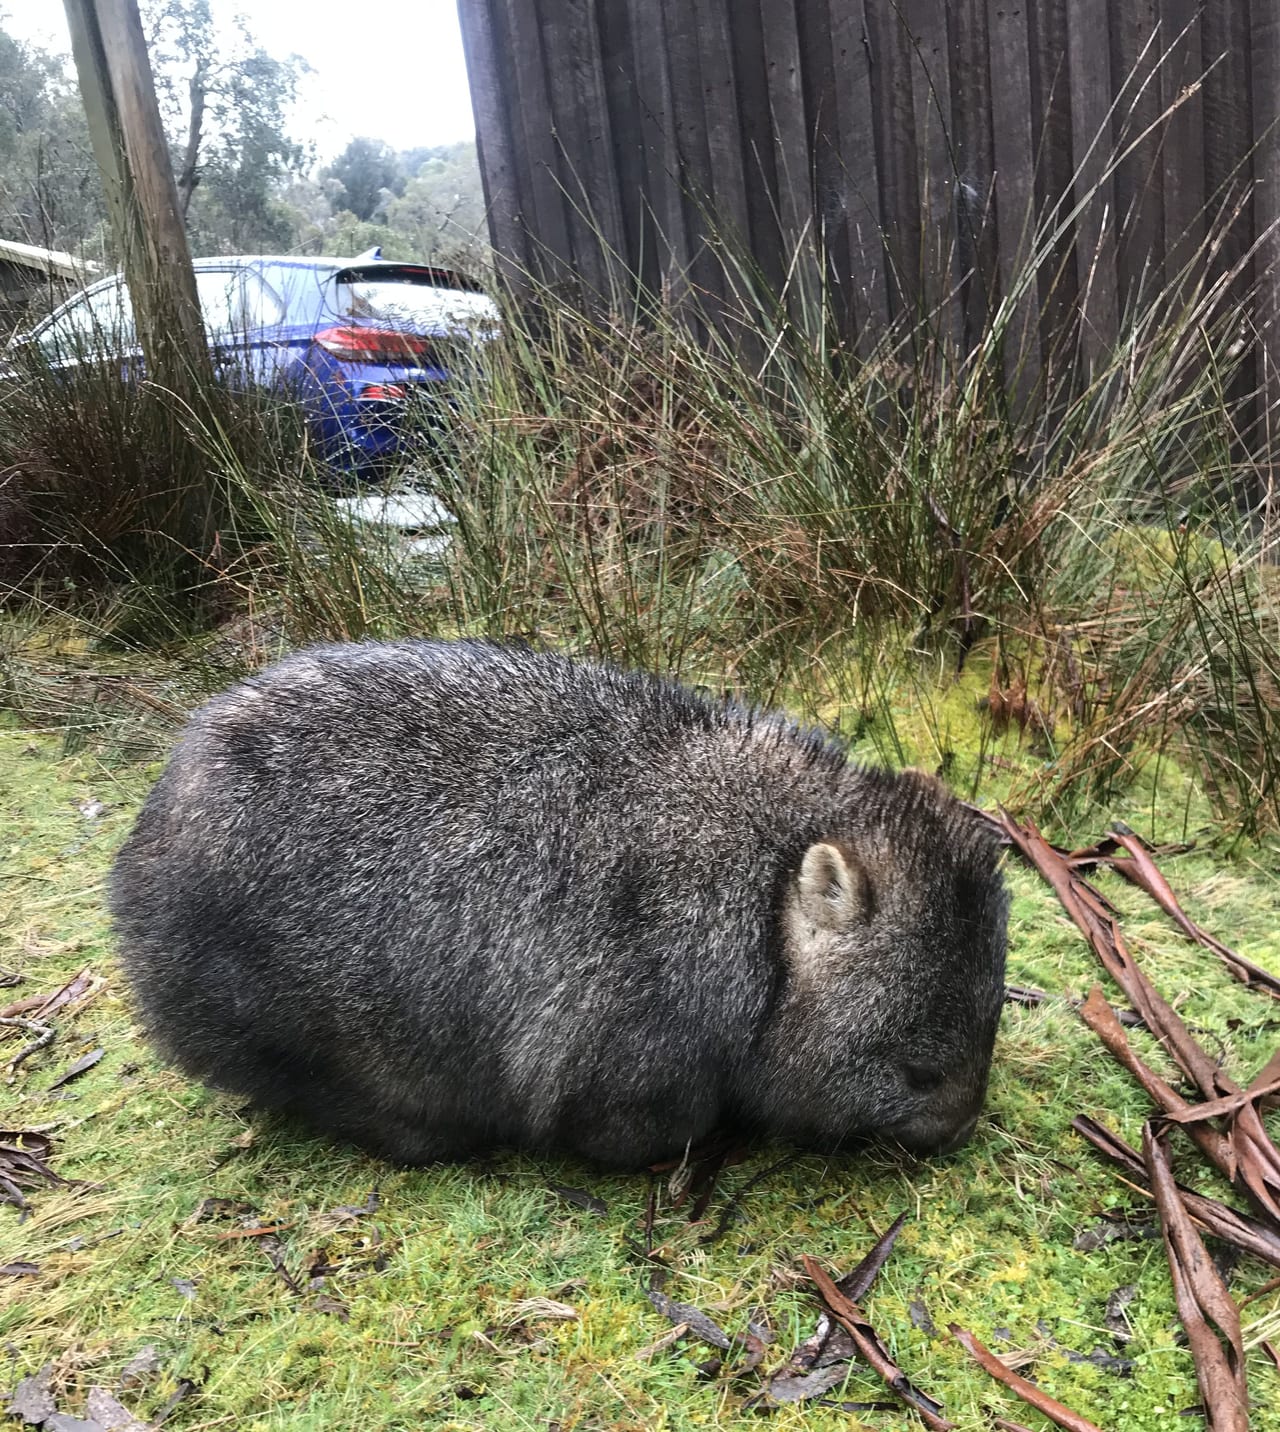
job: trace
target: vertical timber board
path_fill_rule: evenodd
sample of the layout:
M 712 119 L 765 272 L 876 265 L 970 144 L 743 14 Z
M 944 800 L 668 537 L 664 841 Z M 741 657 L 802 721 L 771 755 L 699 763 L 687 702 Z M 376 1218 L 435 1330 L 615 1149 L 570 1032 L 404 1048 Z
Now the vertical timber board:
M 707 157 L 706 191 L 709 197 L 708 231 L 718 250 L 725 246 L 731 254 L 749 255 L 751 242 L 739 109 L 737 81 L 726 0 L 699 0 L 692 6 L 696 18 L 698 60 L 701 79 L 702 120 L 704 128 Z
M 572 244 L 553 127 L 553 117 L 539 20 L 534 0 L 494 0 L 498 32 L 510 66 L 507 73 L 511 88 L 507 102 L 513 140 L 514 162 L 520 171 L 526 241 L 525 252 L 530 274 L 555 288 L 577 293 Z
M 1224 299 L 1228 310 L 1246 315 L 1251 301 L 1252 266 L 1248 255 L 1254 239 L 1252 205 L 1250 201 L 1252 136 L 1249 98 L 1250 74 L 1247 52 L 1249 29 L 1242 5 L 1217 3 L 1206 6 L 1201 13 L 1202 56 L 1206 72 L 1203 90 L 1206 221 L 1213 249 L 1209 278 L 1213 282 L 1228 278 Z M 1248 343 L 1244 359 L 1229 388 L 1236 424 L 1245 452 L 1254 441 L 1258 355 L 1246 322 L 1242 321 L 1240 337 Z
M 1269 531 L 1273 536 L 1277 493 L 1274 463 L 1280 456 L 1277 440 L 1280 435 L 1280 17 L 1274 0 L 1250 0 L 1250 30 L 1248 50 L 1251 64 L 1252 118 L 1254 182 L 1254 230 L 1258 244 L 1255 256 L 1255 326 L 1258 331 L 1260 430 L 1254 448 L 1264 464 L 1261 491 L 1246 496 L 1253 501 L 1264 500 Z
M 794 318 L 816 311 L 819 295 L 819 271 L 816 262 L 812 163 L 806 126 L 799 35 L 793 0 L 761 0 L 762 29 L 767 85 L 767 105 L 774 137 L 777 201 L 781 232 L 782 261 L 787 273 L 789 310 Z
M 955 346 L 962 338 L 962 317 L 955 291 L 955 192 L 956 166 L 952 135 L 951 68 L 946 9 L 931 0 L 901 0 L 901 13 L 908 32 L 915 141 L 921 197 L 923 292 L 931 329 Z
M 609 299 L 614 285 L 611 245 L 620 242 L 621 230 L 607 113 L 600 76 L 599 45 L 593 10 L 594 0 L 535 0 L 550 106 L 548 119 L 554 142 L 553 172 L 562 190 L 574 272 L 586 293 L 596 304 Z
M 955 242 L 960 301 L 964 317 L 964 344 L 971 351 L 980 342 L 996 303 L 999 289 L 994 201 L 995 167 L 993 149 L 991 95 L 988 74 L 988 39 L 985 0 L 956 0 L 948 7 L 952 61 L 951 86 L 952 147 L 955 165 Z
M 761 10 L 758 0 L 741 0 L 733 5 L 731 35 L 738 104 L 738 122 L 741 135 L 750 243 L 750 254 L 763 279 L 776 293 L 784 282 L 783 245 L 777 201 L 778 177 L 775 148 L 769 109 L 765 46 Z
M 603 70 L 601 33 L 596 19 L 601 0 L 554 0 L 550 8 L 567 17 L 568 48 L 567 63 L 556 90 L 576 97 L 570 109 L 571 122 L 581 127 L 571 137 L 573 154 L 582 156 L 580 173 L 570 181 L 580 182 L 586 196 L 583 243 L 599 267 L 602 281 L 600 292 L 617 302 L 619 285 L 628 286 L 625 274 L 628 263 L 613 132 Z
M 690 248 L 688 272 L 695 302 L 714 315 L 724 294 L 724 274 L 720 264 L 707 245 L 707 220 L 714 203 L 703 101 L 696 7 L 705 0 L 650 0 L 663 6 L 675 144 L 680 166 L 680 191 Z
M 1117 151 L 1128 151 L 1115 168 L 1118 306 L 1122 315 L 1159 290 L 1163 277 L 1163 187 L 1164 167 L 1161 155 L 1166 129 L 1161 119 L 1160 59 L 1168 42 L 1167 27 L 1161 25 L 1155 0 L 1126 0 L 1112 7 L 1112 80 L 1116 96 L 1112 138 Z
M 888 330 L 890 309 L 885 240 L 886 224 L 882 203 L 872 83 L 873 54 L 864 0 L 828 0 L 834 69 L 837 152 L 842 166 L 850 261 L 849 280 L 858 309 L 858 349 L 865 357 Z
M 872 62 L 871 68 L 873 124 L 878 154 L 882 216 L 887 252 L 891 320 L 905 314 L 912 323 L 921 313 L 922 239 L 918 157 L 915 144 L 911 72 L 913 60 L 908 33 L 897 0 L 864 0 Z
M 508 286 L 518 289 L 521 277 L 528 271 L 530 261 L 519 185 L 520 168 L 515 159 L 509 109 L 506 98 L 510 92 L 505 76 L 493 12 L 493 0 L 458 0 L 458 10 L 477 137 L 477 145 L 490 239 L 498 259 L 499 270 Z
M 600 39 L 601 82 L 613 148 L 606 160 L 613 165 L 621 229 L 619 255 L 623 267 L 645 293 L 654 294 L 660 289 L 660 274 L 656 242 L 645 212 L 646 178 L 643 123 L 635 67 L 637 58 L 628 5 L 604 0 L 595 7 Z
M 113 233 L 120 248 L 122 261 L 127 261 L 131 251 L 143 252 L 143 242 L 131 177 L 124 156 L 124 145 L 107 71 L 107 66 L 93 0 L 64 0 L 80 92 L 87 119 L 92 149 L 103 180 L 103 188 Z
M 642 228 L 646 271 L 650 247 L 654 250 L 658 295 L 677 308 L 683 301 L 687 288 L 691 251 L 686 223 L 681 166 L 676 140 L 673 100 L 667 59 L 668 47 L 663 6 L 652 0 L 626 0 L 630 31 L 629 62 L 635 83 L 639 126 L 638 136 L 643 160 Z M 626 143 L 626 135 L 619 135 L 619 143 Z
M 1035 222 L 1034 156 L 1031 121 L 1031 95 L 1028 24 L 1022 3 L 1005 0 L 987 0 L 987 17 L 995 183 L 995 200 L 1001 299 L 1008 315 L 1004 332 L 1004 368 L 1010 396 L 1019 410 L 1024 409 L 1039 383 L 1041 374 L 1037 279 L 1031 268 Z
M 1201 0 L 1163 0 L 1164 43 L 1169 54 L 1161 69 L 1161 100 L 1166 111 L 1171 109 L 1163 151 L 1165 285 L 1171 288 L 1187 279 L 1192 282 L 1199 276 L 1188 270 L 1205 239 L 1205 122 L 1203 92 L 1204 61 L 1201 40 Z
M 850 268 L 845 188 L 842 175 L 836 102 L 836 36 L 830 24 L 826 5 L 797 5 L 795 14 L 800 52 L 806 142 L 811 156 L 814 241 L 820 252 L 823 266 L 822 275 L 831 314 L 842 334 L 850 338 L 855 334 L 857 319 L 848 277 Z
M 1088 378 L 1094 377 L 1118 340 L 1119 322 L 1116 284 L 1116 254 L 1114 185 L 1108 169 L 1113 150 L 1110 109 L 1112 94 L 1107 0 L 1074 0 L 1067 6 L 1072 108 L 1073 154 L 1076 162 L 1075 195 L 1079 211 L 1076 223 L 1076 255 L 1081 307 L 1081 346 Z
M 1073 0 L 1042 0 L 1030 7 L 1030 56 L 1036 211 L 1038 215 L 1038 274 L 1043 386 L 1049 400 L 1066 399 L 1076 371 L 1079 341 L 1078 274 L 1074 251 L 1074 227 L 1067 219 L 1074 204 L 1072 122 L 1066 7 Z

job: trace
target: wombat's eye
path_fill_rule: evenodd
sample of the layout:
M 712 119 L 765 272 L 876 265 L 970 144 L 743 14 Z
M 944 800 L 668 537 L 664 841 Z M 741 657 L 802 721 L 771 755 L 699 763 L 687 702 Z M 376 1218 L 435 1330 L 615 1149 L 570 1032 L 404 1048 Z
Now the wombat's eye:
M 908 1063 L 903 1065 L 903 1072 L 907 1083 L 912 1090 L 919 1092 L 928 1092 L 938 1087 L 945 1079 L 945 1072 L 938 1066 L 925 1063 Z

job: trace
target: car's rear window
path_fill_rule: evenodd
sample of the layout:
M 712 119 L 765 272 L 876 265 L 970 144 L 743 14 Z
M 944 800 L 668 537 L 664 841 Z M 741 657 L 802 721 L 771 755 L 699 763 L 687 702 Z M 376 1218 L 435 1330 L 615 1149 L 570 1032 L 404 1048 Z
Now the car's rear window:
M 387 278 L 352 277 L 337 284 L 338 312 L 344 317 L 365 319 L 429 333 L 485 334 L 497 331 L 498 311 L 492 299 L 481 293 Z

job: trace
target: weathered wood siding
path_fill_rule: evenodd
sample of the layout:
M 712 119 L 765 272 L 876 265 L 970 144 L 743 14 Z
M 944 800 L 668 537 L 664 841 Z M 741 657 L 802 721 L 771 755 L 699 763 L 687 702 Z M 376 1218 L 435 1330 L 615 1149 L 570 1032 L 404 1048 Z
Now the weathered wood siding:
M 960 342 L 973 338 L 1004 295 L 1016 300 L 1005 364 L 1016 389 L 1037 383 L 1049 362 L 1097 365 L 1140 300 L 1203 259 L 1206 230 L 1236 214 L 1210 261 L 1216 274 L 1245 259 L 1236 293 L 1256 357 L 1244 385 L 1280 374 L 1280 263 L 1280 0 L 583 0 L 460 0 L 493 241 L 513 274 L 528 272 L 615 303 L 640 288 L 678 302 L 694 294 L 712 310 L 732 300 L 741 274 L 721 260 L 722 244 L 737 248 L 772 285 L 811 283 L 821 265 L 846 334 L 864 346 L 895 317 L 926 313 Z M 1035 281 L 1025 283 L 1027 256 L 1062 221 Z

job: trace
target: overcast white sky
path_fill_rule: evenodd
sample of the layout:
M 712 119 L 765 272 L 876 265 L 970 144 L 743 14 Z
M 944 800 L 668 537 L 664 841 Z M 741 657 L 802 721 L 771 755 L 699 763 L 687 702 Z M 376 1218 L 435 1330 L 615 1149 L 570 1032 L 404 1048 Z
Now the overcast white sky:
M 238 13 L 248 14 L 251 33 L 275 58 L 297 52 L 315 71 L 304 79 L 294 132 L 296 137 L 313 141 L 320 162 L 331 159 L 357 134 L 383 139 L 398 149 L 447 143 L 473 136 L 474 128 L 455 0 L 413 0 L 401 5 L 340 3 L 336 0 L 211 0 L 212 11 L 223 22 Z M 3 28 L 14 37 L 69 55 L 70 45 L 63 5 L 57 0 L 0 0 Z

